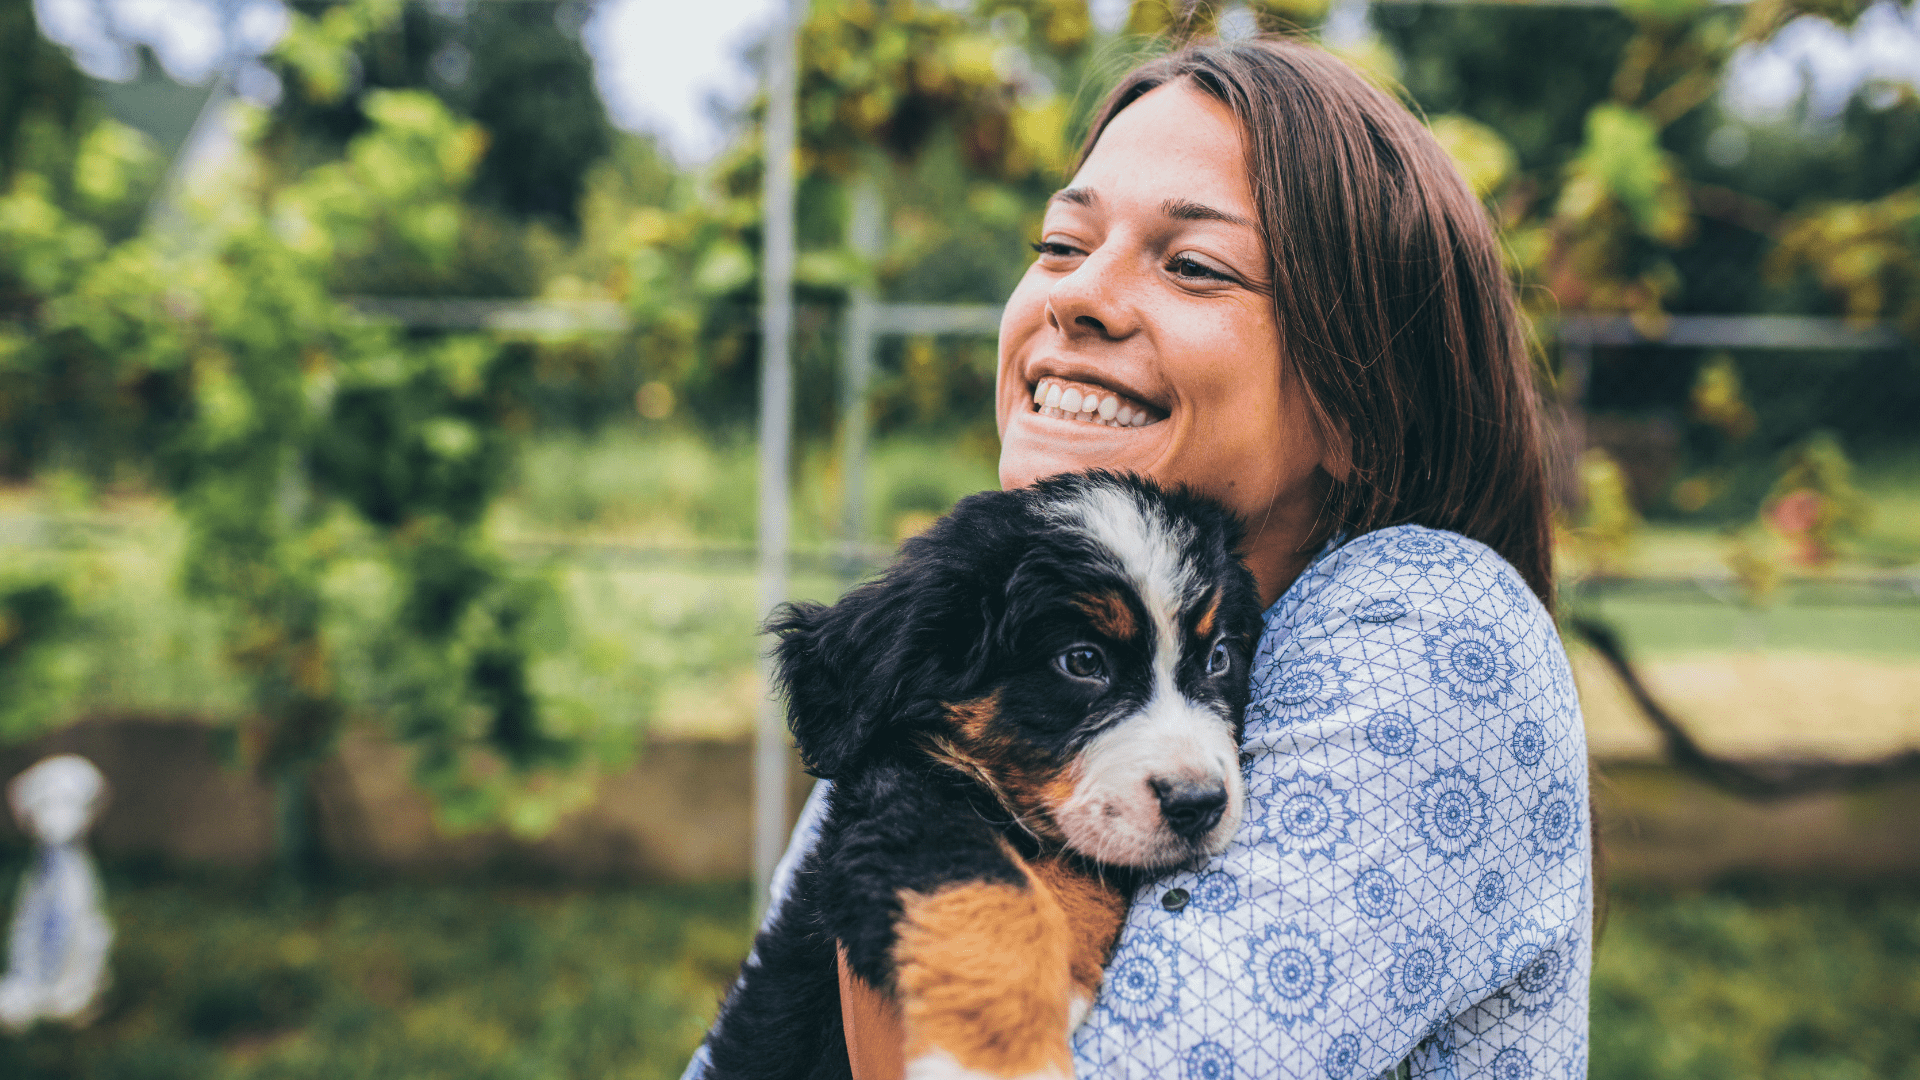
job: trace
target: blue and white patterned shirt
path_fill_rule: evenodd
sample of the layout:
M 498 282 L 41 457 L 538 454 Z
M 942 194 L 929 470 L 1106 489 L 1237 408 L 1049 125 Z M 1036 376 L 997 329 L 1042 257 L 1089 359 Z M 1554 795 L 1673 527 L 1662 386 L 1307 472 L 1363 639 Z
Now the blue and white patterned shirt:
M 1234 843 L 1202 871 L 1175 874 L 1143 889 L 1133 904 L 1094 1008 L 1073 1040 L 1077 1076 L 1107 1080 L 1250 1080 L 1269 1077 L 1368 1080 L 1411 1056 L 1412 1076 L 1504 1080 L 1582 1080 L 1586 1074 L 1593 909 L 1585 737 L 1570 667 L 1552 619 L 1515 570 L 1485 545 L 1448 532 L 1407 525 L 1375 531 L 1323 552 L 1265 615 L 1246 726 L 1247 817 Z M 817 790 L 795 834 L 795 852 L 811 846 L 824 801 Z

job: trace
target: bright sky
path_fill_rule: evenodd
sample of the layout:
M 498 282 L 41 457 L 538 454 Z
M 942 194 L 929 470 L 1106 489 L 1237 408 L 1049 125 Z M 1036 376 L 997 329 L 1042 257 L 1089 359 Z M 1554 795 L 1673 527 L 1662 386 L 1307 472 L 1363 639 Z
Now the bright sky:
M 739 58 L 742 47 L 772 24 L 779 11 L 773 0 L 604 0 L 584 29 L 583 38 L 596 63 L 596 78 L 615 122 L 630 130 L 651 130 L 663 136 L 683 160 L 704 160 L 719 150 L 722 135 L 707 104 L 716 98 L 733 105 L 744 101 L 753 93 L 753 74 Z
M 717 153 L 725 136 L 710 101 L 738 105 L 752 93 L 752 75 L 740 58 L 742 47 L 774 20 L 779 0 L 602 0 L 582 32 L 608 112 L 623 129 L 656 132 L 689 164 Z M 277 80 L 261 65 L 250 63 L 283 35 L 288 20 L 280 0 L 35 0 L 35 9 L 48 36 L 70 47 L 84 70 L 101 78 L 124 79 L 132 74 L 132 57 L 122 41 L 149 43 L 171 75 L 188 81 L 201 82 L 228 54 L 238 60 L 236 86 L 247 96 L 269 100 L 278 93 Z M 1920 86 L 1920 3 L 1905 10 L 1882 0 L 1849 31 L 1810 17 L 1792 23 L 1764 47 L 1743 49 L 1732 66 L 1725 102 L 1734 114 L 1752 122 L 1785 115 L 1804 94 L 1813 117 L 1834 116 L 1858 87 L 1872 79 Z M 1116 22 L 1125 0 L 1093 0 L 1101 24 Z M 428 0 L 457 9 L 464 0 Z

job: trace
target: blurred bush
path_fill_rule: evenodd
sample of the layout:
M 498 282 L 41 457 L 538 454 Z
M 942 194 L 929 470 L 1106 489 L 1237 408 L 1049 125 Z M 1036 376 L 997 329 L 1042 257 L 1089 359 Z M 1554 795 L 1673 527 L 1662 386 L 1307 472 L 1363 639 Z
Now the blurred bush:
M 484 515 L 510 475 L 523 358 L 480 336 L 418 339 L 355 319 L 329 295 L 333 268 L 376 250 L 398 250 L 423 267 L 448 266 L 458 243 L 464 198 L 487 137 L 422 91 L 379 90 L 358 99 L 366 124 L 337 159 L 276 179 L 270 153 L 246 153 L 204 198 L 176 200 L 184 231 L 111 232 L 119 203 L 147 193 L 120 175 L 143 166 L 140 140 L 86 110 L 24 110 L 15 135 L 41 151 L 16 157 L 0 198 L 0 301 L 12 327 L 4 396 L 20 472 L 68 453 L 102 480 L 134 475 L 168 495 L 185 519 L 184 585 L 223 616 L 225 651 L 250 696 L 240 743 L 247 759 L 281 785 L 283 858 L 290 869 L 307 865 L 313 851 L 306 779 L 350 713 L 370 714 L 419 750 L 418 775 L 455 827 L 499 821 L 535 829 L 584 790 L 544 779 L 541 767 L 574 764 L 583 744 L 543 725 L 527 683 L 540 585 L 506 566 L 483 532 Z M 329 635 L 327 582 L 341 562 L 374 559 L 392 580 L 391 603 L 367 679 L 340 679 L 340 643 Z M 320 21 L 367 31 L 399 13 L 393 4 L 328 8 Z M 236 111 L 244 150 L 271 145 L 271 118 Z M 288 54 L 318 64 L 311 27 L 298 15 Z M 33 97 L 10 68 L 16 97 Z

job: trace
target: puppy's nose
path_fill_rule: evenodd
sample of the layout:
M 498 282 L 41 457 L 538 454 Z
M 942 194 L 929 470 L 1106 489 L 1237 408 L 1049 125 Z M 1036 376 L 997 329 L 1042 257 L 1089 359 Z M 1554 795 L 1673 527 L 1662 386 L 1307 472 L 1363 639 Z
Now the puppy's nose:
M 1189 781 L 1168 781 L 1156 779 L 1151 782 L 1169 828 L 1183 838 L 1193 840 L 1203 835 L 1217 824 L 1223 815 L 1228 799 L 1226 787 L 1217 781 L 1197 783 Z

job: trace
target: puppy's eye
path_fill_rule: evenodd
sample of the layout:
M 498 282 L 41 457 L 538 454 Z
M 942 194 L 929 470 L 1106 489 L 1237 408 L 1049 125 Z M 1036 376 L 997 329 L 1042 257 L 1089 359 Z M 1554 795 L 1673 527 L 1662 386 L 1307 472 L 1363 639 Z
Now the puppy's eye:
M 1206 665 L 1206 675 L 1215 676 L 1225 672 L 1231 667 L 1231 655 L 1225 642 L 1216 642 L 1208 657 Z
M 1056 657 L 1055 664 L 1064 674 L 1077 679 L 1107 681 L 1107 672 L 1104 658 L 1099 649 L 1088 646 L 1075 646 L 1064 651 Z

